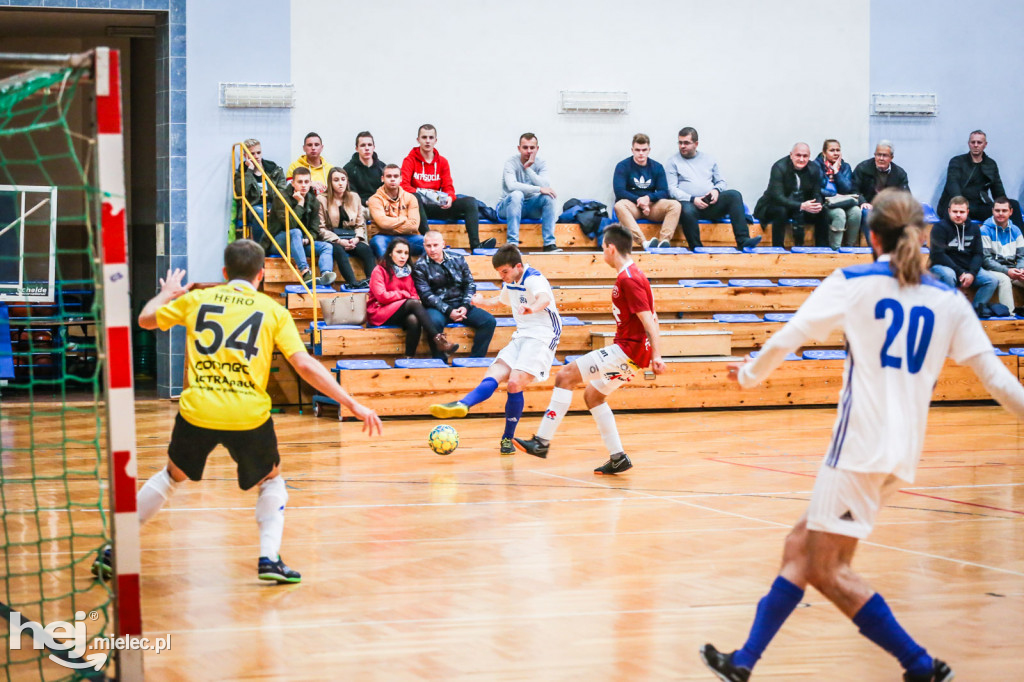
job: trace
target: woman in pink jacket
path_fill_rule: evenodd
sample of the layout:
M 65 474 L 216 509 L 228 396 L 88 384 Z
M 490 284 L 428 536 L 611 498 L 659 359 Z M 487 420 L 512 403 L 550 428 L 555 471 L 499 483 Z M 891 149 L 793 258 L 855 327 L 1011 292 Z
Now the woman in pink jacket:
M 394 325 L 402 328 L 406 331 L 405 358 L 414 356 L 421 332 L 425 332 L 432 356 L 447 362 L 450 355 L 454 355 L 460 345 L 450 343 L 443 333 L 438 332 L 418 297 L 411 274 L 409 242 L 400 237 L 392 240 L 371 275 L 367 307 L 368 323 L 373 326 Z

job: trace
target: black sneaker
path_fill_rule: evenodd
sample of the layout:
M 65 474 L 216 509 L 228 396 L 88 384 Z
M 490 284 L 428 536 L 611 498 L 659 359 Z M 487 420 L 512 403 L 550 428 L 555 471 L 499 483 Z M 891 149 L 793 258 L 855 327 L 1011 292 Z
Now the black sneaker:
M 108 545 L 99 553 L 91 568 L 92 575 L 100 580 L 105 581 L 109 580 L 112 576 L 113 572 L 112 559 L 112 548 Z
M 612 475 L 624 472 L 632 468 L 632 464 L 627 455 L 623 453 L 621 457 L 617 459 L 610 458 L 606 463 L 594 470 L 594 474 L 605 475 Z
M 903 678 L 904 682 L 948 682 L 954 679 L 955 675 L 949 665 L 936 658 L 933 661 L 933 670 L 931 674 L 926 676 L 918 675 L 913 675 L 905 672 Z
M 497 243 L 495 238 L 490 238 L 481 242 L 474 248 L 489 249 L 496 247 Z
M 286 566 L 280 556 L 277 561 L 272 561 L 266 557 L 260 557 L 258 565 L 258 576 L 260 580 L 273 581 L 280 583 L 297 583 L 301 582 L 301 574 Z
M 514 438 L 514 447 L 523 452 L 541 458 L 546 458 L 549 448 L 549 444 L 542 444 L 535 435 L 530 439 L 526 439 Z
M 718 651 L 711 643 L 702 646 L 699 651 L 702 660 L 709 669 L 723 682 L 748 682 L 751 673 L 749 669 L 737 666 L 732 663 L 732 653 L 726 654 Z
M 456 401 L 443 404 L 437 404 L 431 405 L 428 409 L 431 415 L 439 419 L 462 418 L 466 417 L 469 410 L 468 406 L 460 401 Z
M 752 249 L 758 246 L 762 240 L 762 236 L 758 236 L 749 239 L 744 242 L 741 246 L 741 250 L 748 249 Z
M 663 240 L 659 243 L 658 247 L 663 249 L 671 247 L 671 243 L 667 240 Z
M 511 438 L 502 438 L 500 442 L 500 449 L 499 451 L 501 455 L 511 455 L 515 453 L 515 446 Z
M 555 244 L 547 244 L 543 246 L 543 252 L 556 253 L 564 251 Z

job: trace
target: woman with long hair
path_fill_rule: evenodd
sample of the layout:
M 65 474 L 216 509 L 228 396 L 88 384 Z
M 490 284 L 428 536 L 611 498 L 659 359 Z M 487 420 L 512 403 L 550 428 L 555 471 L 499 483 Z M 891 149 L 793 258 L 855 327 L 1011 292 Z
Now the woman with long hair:
M 357 278 L 350 263 L 350 257 L 355 256 L 360 260 L 367 278 L 375 266 L 373 254 L 367 240 L 365 219 L 358 194 L 350 189 L 348 173 L 342 168 L 334 167 L 328 172 L 326 193 L 317 197 L 320 203 L 319 239 L 329 243 L 333 246 L 333 259 L 347 285 L 351 288 L 364 288 L 369 280 Z
M 773 334 L 755 360 L 730 367 L 729 377 L 745 389 L 755 386 L 805 341 L 827 339 L 834 329 L 843 330 L 848 349 L 837 417 L 829 448 L 817 476 L 807 510 L 786 538 L 780 572 L 757 609 L 748 639 L 742 648 L 727 654 L 706 643 L 699 651 L 706 665 L 722 680 L 747 680 L 766 647 L 803 598 L 808 583 L 835 604 L 858 628 L 860 633 L 895 657 L 903 668 L 906 682 L 947 682 L 955 675 L 948 664 L 932 656 L 900 626 L 886 601 L 850 566 L 860 540 L 867 538 L 886 499 L 900 488 L 913 483 L 921 454 L 932 392 L 947 357 L 972 369 L 995 399 L 1020 419 L 1024 418 L 1024 388 L 996 357 L 990 342 L 966 297 L 927 274 L 921 252 L 923 213 L 921 205 L 905 190 L 884 189 L 874 199 L 870 220 L 870 240 L 878 261 L 837 270 L 817 288 L 785 327 Z
M 394 325 L 404 329 L 406 334 L 405 345 L 405 357 L 414 357 L 421 333 L 425 335 L 433 357 L 446 361 L 457 351 L 459 344 L 450 344 L 443 332 L 439 332 L 419 299 L 411 274 L 409 242 L 399 236 L 390 242 L 378 264 L 373 270 L 370 278 L 367 308 L 368 323 L 374 326 Z

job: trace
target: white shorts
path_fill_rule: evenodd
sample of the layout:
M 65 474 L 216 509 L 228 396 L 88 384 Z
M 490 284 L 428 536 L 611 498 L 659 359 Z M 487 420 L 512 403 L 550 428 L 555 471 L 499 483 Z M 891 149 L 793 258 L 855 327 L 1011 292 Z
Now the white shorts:
M 838 469 L 823 464 L 818 473 L 813 490 L 807 514 L 807 529 L 863 539 L 871 533 L 878 513 L 882 505 L 898 488 L 907 483 L 892 474 L 856 472 Z
M 591 383 L 597 390 L 606 395 L 610 394 L 630 380 L 640 369 L 625 353 L 616 343 L 608 346 L 592 351 L 578 358 L 576 362 L 584 383 Z
M 545 381 L 548 377 L 554 360 L 555 350 L 551 347 L 552 343 L 528 337 L 514 337 L 498 354 L 496 359 L 502 361 L 512 369 L 522 371 L 531 375 L 538 381 Z

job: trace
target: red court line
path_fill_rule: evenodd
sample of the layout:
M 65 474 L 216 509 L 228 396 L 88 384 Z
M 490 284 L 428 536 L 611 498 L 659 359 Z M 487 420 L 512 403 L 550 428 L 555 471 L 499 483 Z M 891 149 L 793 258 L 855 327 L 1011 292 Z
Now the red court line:
M 1024 512 L 1016 510 L 1008 509 L 977 503 L 969 502 L 904 490 L 900 489 L 899 492 L 910 495 L 924 497 L 942 501 L 987 509 L 1024 516 Z M 814 478 L 817 474 L 812 474 L 800 472 L 783 470 L 756 465 L 733 462 L 727 460 L 715 458 L 706 458 L 711 461 L 773 472 Z

